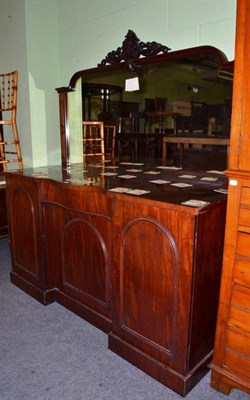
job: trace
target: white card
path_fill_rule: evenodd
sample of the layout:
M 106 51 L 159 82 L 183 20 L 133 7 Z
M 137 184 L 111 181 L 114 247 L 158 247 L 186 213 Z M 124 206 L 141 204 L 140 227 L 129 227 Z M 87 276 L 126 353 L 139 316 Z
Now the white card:
M 183 178 L 190 179 L 196 178 L 196 176 L 195 175 L 191 175 L 185 174 L 187 175 L 183 174 L 185 175 L 179 175 L 179 178 Z
M 200 180 L 204 181 L 208 181 L 213 182 L 218 180 L 218 178 L 210 177 L 204 177 L 200 179 Z
M 182 168 L 181 167 L 169 166 L 159 166 L 156 168 L 167 170 L 181 170 Z
M 225 175 L 224 171 L 212 170 L 208 171 L 205 172 L 209 173 L 212 173 Z
M 214 189 L 214 191 L 219 193 L 226 194 L 228 193 L 228 190 L 226 189 L 223 188 L 219 189 Z
M 210 202 L 204 201 L 194 199 L 190 199 L 192 200 L 185 201 L 180 204 L 196 207 L 202 207 L 206 205 L 210 204 Z
M 118 178 L 128 179 L 135 178 L 137 177 L 133 175 L 118 175 Z
M 172 186 L 181 187 L 185 187 L 194 186 L 191 184 L 186 183 L 178 182 L 180 183 L 175 183 L 171 184 Z
M 103 172 L 105 173 L 101 173 L 100 175 L 107 176 L 113 176 L 117 175 L 117 173 L 111 172 Z
M 141 195 L 146 194 L 151 192 L 149 191 L 139 189 L 135 189 L 133 190 L 132 190 L 128 193 L 130 194 L 137 195 Z
M 126 193 L 131 191 L 132 189 L 121 187 L 117 187 L 109 189 L 109 191 L 120 193 Z
M 143 173 L 146 173 L 144 174 L 155 175 L 159 174 L 162 172 L 156 171 L 147 171 Z
M 131 163 L 131 165 L 137 166 L 141 166 L 145 164 L 143 163 Z
M 135 172 L 140 172 L 143 170 L 139 169 L 129 169 L 125 170 L 128 172 L 132 172 L 137 173 Z
M 153 180 L 149 181 L 149 182 L 157 184 L 166 184 L 170 183 L 170 181 L 158 179 L 159 180 Z

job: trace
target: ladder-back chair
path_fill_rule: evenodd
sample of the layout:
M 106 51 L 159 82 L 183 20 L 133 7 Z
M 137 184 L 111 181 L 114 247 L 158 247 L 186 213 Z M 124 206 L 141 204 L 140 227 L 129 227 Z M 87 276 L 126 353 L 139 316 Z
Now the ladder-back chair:
M 101 121 L 83 121 L 83 158 L 86 163 L 98 161 L 105 162 L 104 134 L 104 123 Z
M 114 160 L 115 158 L 115 151 L 116 131 L 116 125 L 106 125 L 105 123 L 104 128 L 104 140 L 105 154 L 105 158 Z
M 18 71 L 14 71 L 10 73 L 0 74 L 0 170 L 7 171 L 8 169 L 8 164 L 12 163 L 16 164 L 18 170 L 23 170 L 23 165 L 18 132 L 16 121 L 17 101 L 17 93 L 18 75 Z

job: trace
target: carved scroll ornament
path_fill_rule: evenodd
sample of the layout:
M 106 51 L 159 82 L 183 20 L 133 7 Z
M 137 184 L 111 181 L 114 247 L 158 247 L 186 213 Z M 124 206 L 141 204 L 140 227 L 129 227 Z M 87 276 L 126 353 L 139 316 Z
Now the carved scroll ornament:
M 110 52 L 107 55 L 101 62 L 98 67 L 104 66 L 107 64 L 114 64 L 123 61 L 127 64 L 130 71 L 134 72 L 138 66 L 136 61 L 142 56 L 151 56 L 156 55 L 161 52 L 166 53 L 171 49 L 168 47 L 154 41 L 145 43 L 140 41 L 136 35 L 132 30 L 129 30 L 122 44 L 122 47 L 118 47 L 117 49 Z

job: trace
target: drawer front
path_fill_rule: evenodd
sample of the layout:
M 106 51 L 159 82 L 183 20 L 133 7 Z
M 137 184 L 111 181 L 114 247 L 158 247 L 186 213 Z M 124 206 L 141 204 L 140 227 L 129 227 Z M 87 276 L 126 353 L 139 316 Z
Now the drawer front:
M 241 205 L 244 205 L 249 206 L 250 202 L 250 187 L 244 186 L 243 186 L 241 190 Z
M 250 358 L 250 345 L 249 347 L 250 339 L 250 333 L 237 330 L 234 328 L 229 328 L 228 332 L 227 341 L 227 347 L 234 350 L 236 352 L 240 353 L 244 358 L 244 355 L 249 358 Z
M 235 373 L 237 376 L 241 376 L 244 380 L 250 381 L 249 379 L 250 363 L 250 359 L 247 357 L 235 352 L 232 352 L 232 351 L 228 349 L 225 351 L 224 366 L 229 369 L 231 373 Z
M 235 260 L 234 271 L 234 280 L 236 283 L 244 285 L 250 287 L 250 272 L 249 274 L 250 268 L 250 263 L 247 261 L 241 259 L 237 259 Z
M 250 232 L 250 209 L 246 208 L 242 208 L 240 209 L 239 218 L 239 225 L 240 225 L 239 229 L 244 232 Z
M 229 324 L 237 327 L 244 330 L 245 331 L 249 331 L 249 326 L 250 326 L 249 322 L 250 318 L 250 314 L 245 311 L 246 310 L 239 309 L 235 307 L 231 306 L 230 310 L 229 319 Z
M 236 250 L 236 254 L 250 259 L 250 234 L 248 233 L 238 232 L 237 237 Z
M 235 283 L 233 284 L 232 293 L 232 297 L 231 302 L 232 306 L 235 306 L 248 311 L 249 312 L 250 311 L 249 306 L 249 288 L 245 286 Z
M 243 186 L 241 190 L 240 209 L 239 211 L 238 230 L 242 232 L 246 232 L 246 233 L 250 234 L 250 188 L 245 186 Z

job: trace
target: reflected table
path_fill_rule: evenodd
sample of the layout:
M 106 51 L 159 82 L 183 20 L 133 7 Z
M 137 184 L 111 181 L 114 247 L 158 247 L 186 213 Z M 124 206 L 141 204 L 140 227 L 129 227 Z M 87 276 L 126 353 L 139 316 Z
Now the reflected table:
M 166 164 L 167 160 L 167 146 L 169 143 L 176 144 L 180 145 L 180 164 L 182 167 L 182 157 L 184 146 L 188 144 L 197 145 L 226 145 L 227 147 L 227 156 L 229 153 L 229 146 L 230 140 L 229 138 L 221 137 L 201 136 L 203 137 L 193 136 L 176 136 L 164 135 L 163 139 L 162 148 L 162 158 L 163 164 Z

